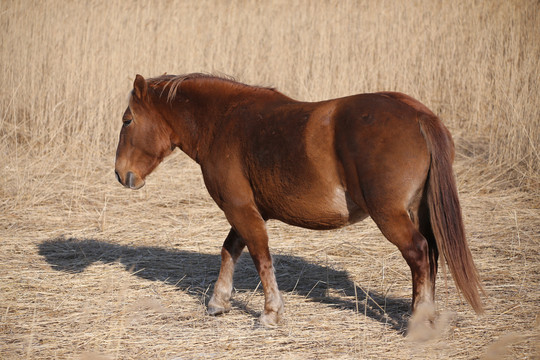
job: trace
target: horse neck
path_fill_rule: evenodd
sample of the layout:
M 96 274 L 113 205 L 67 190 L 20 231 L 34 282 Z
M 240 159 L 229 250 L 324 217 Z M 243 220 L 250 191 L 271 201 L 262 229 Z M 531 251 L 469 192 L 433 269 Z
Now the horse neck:
M 171 100 L 164 96 L 167 92 L 167 88 L 163 89 L 157 88 L 155 90 L 154 104 L 159 110 L 165 120 L 172 130 L 172 143 L 178 147 L 195 161 L 199 163 L 207 152 L 215 133 L 217 122 L 214 115 L 219 107 L 216 103 L 216 99 L 209 93 L 199 86 L 188 86 L 182 83 L 180 92 Z
M 181 84 L 180 95 L 173 100 L 172 113 L 168 117 L 168 121 L 178 139 L 178 145 L 186 154 L 199 163 L 209 151 L 214 138 L 223 121 L 227 121 L 227 113 L 241 102 L 247 101 L 251 104 L 257 101 L 265 101 L 270 97 L 281 96 L 284 100 L 289 98 L 271 90 L 254 88 L 241 84 L 219 79 L 204 78 L 186 80 Z

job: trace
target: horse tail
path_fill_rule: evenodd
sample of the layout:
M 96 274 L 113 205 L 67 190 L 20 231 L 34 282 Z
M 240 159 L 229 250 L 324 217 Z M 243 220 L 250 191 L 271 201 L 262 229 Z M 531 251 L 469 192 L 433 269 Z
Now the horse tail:
M 419 119 L 420 127 L 431 155 L 431 162 L 427 184 L 427 200 L 429 211 L 429 218 L 438 249 L 445 259 L 457 287 L 467 301 L 477 313 L 483 313 L 483 307 L 478 291 L 484 292 L 466 239 L 458 193 L 452 169 L 452 165 L 454 158 L 454 144 L 449 132 L 439 119 L 434 114 L 420 114 Z

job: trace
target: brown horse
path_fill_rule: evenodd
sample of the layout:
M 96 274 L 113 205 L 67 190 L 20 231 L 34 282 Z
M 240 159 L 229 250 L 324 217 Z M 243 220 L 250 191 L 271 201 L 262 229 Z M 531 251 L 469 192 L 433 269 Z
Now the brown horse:
M 389 92 L 358 95 L 314 103 L 296 101 L 271 88 L 253 87 L 227 79 L 201 74 L 180 76 L 165 75 L 147 80 L 137 74 L 123 121 L 116 157 L 115 173 L 120 183 L 133 190 L 144 186 L 145 179 L 177 146 L 199 164 L 209 193 L 223 211 L 232 228 L 223 245 L 221 269 L 207 310 L 212 315 L 229 311 L 234 268 L 240 253 L 247 247 L 262 281 L 265 298 L 265 307 L 260 319 L 263 324 L 276 324 L 283 310 L 283 302 L 276 282 L 265 223 L 269 219 L 277 219 L 292 225 L 313 229 L 333 229 L 371 217 L 388 240 L 397 246 L 411 269 L 413 286 L 413 315 L 421 305 L 433 309 L 438 257 L 440 252 L 448 264 L 457 287 L 475 310 L 481 312 L 480 281 L 467 244 L 452 167 L 454 147 L 450 132 L 426 106 L 405 94 Z M 427 319 L 435 315 L 431 309 Z

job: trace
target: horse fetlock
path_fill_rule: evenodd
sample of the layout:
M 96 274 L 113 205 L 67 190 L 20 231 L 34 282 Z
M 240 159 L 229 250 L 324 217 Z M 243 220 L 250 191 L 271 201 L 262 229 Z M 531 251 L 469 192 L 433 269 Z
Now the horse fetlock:
M 265 308 L 264 312 L 260 315 L 260 323 L 265 326 L 277 326 L 281 319 L 281 317 L 284 311 L 284 305 L 282 297 L 278 291 L 278 295 L 271 300 L 265 304 Z
M 436 316 L 436 309 L 433 301 L 417 301 L 415 305 L 414 304 L 412 319 L 424 320 L 429 322 L 433 322 Z

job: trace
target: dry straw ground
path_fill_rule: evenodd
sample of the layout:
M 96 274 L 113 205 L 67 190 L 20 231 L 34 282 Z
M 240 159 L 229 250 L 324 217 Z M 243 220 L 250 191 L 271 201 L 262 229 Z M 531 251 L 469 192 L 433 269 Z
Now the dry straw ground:
M 522 359 L 539 357 L 540 243 L 540 120 L 539 111 L 540 7 L 537 1 L 236 1 L 81 1 L 1 1 L 0 7 L 0 358 L 165 359 L 217 358 L 408 359 L 413 357 L 440 359 Z M 114 153 L 121 116 L 135 74 L 154 75 L 197 71 L 229 74 L 246 83 L 274 86 L 297 99 L 316 100 L 378 90 L 398 90 L 415 96 L 439 114 L 455 136 L 458 153 L 455 166 L 469 241 L 487 291 L 485 315 L 478 316 L 459 298 L 451 280 L 439 275 L 437 298 L 440 314 L 434 338 L 424 343 L 410 342 L 405 335 L 411 291 L 409 270 L 395 247 L 389 244 L 369 221 L 336 231 L 314 232 L 270 222 L 271 248 L 275 256 L 278 279 L 286 304 L 285 322 L 277 329 L 262 329 L 255 323 L 263 301 L 258 279 L 249 258 L 244 256 L 237 272 L 233 311 L 226 316 L 208 317 L 204 308 L 218 271 L 220 247 L 229 226 L 206 192 L 197 166 L 181 153 L 175 153 L 148 179 L 146 187 L 135 193 L 119 187 L 113 175 Z

